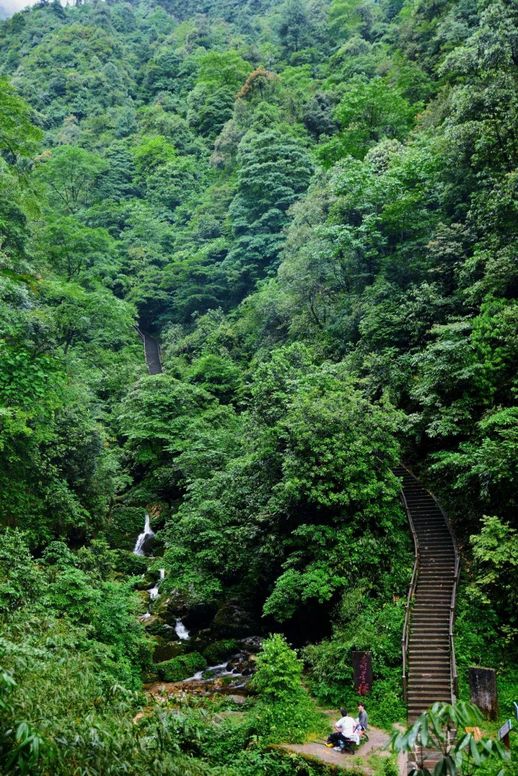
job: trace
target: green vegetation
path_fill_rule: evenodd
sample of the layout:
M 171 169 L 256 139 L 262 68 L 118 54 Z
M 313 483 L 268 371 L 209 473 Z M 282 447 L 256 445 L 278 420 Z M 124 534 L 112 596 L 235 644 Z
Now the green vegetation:
M 372 722 L 386 727 L 405 716 L 401 687 L 400 638 L 413 555 L 393 468 L 406 459 L 448 510 L 464 556 L 456 641 L 461 697 L 467 700 L 466 669 L 475 663 L 497 667 L 502 718 L 508 718 L 518 694 L 516 663 L 516 364 L 517 9 L 510 0 L 245 0 L 87 0 L 71 7 L 44 0 L 0 23 L 0 772 L 64 776 L 126 774 L 241 776 L 324 773 L 320 768 L 268 747 L 286 737 L 299 741 L 321 725 L 314 703 L 355 706 L 349 654 L 358 648 L 372 651 L 374 683 L 368 706 Z M 178 681 L 236 654 L 248 673 L 262 636 L 263 644 L 247 705 L 220 717 L 216 700 L 152 700 L 143 691 L 143 678 Z M 136 328 L 160 341 L 163 372 L 149 375 Z M 131 554 L 147 511 L 156 535 L 145 557 Z M 141 619 L 160 570 L 165 572 L 148 618 Z M 192 638 L 179 642 L 174 629 L 183 618 Z
M 433 775 L 462 773 L 471 776 L 481 768 L 486 774 L 500 772 L 502 763 L 510 760 L 511 755 L 502 742 L 483 735 L 478 727 L 483 721 L 483 716 L 477 707 L 465 702 L 458 702 L 454 705 L 435 703 L 428 711 L 421 715 L 409 729 L 403 732 L 394 732 L 392 739 L 393 748 L 397 752 L 413 753 L 415 765 L 412 773 L 418 776 L 428 776 L 432 771 Z M 426 747 L 439 751 L 441 756 L 432 770 L 426 766 Z

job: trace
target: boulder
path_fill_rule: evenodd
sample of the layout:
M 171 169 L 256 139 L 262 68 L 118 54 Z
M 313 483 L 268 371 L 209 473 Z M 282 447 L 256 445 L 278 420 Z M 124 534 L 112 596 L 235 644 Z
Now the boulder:
M 235 602 L 229 601 L 220 606 L 214 617 L 212 624 L 212 630 L 214 634 L 218 639 L 227 638 L 237 638 L 252 635 L 254 623 L 250 614 Z
M 197 672 L 203 670 L 207 664 L 205 658 L 200 654 L 196 652 L 191 652 L 157 664 L 157 671 L 159 678 L 167 682 L 178 682 L 183 680 L 192 676 Z
M 156 644 L 153 655 L 153 662 L 158 663 L 171 660 L 173 658 L 177 657 L 185 652 L 186 647 L 184 643 L 179 641 L 167 641 L 162 637 L 156 637 Z
M 233 671 L 242 676 L 250 676 L 255 670 L 256 664 L 255 666 L 256 655 L 245 651 L 241 651 L 235 655 L 228 661 L 227 668 L 229 671 Z
M 256 635 L 257 636 L 252 636 L 239 640 L 239 644 L 243 650 L 255 653 L 259 652 L 262 646 L 264 638 Z

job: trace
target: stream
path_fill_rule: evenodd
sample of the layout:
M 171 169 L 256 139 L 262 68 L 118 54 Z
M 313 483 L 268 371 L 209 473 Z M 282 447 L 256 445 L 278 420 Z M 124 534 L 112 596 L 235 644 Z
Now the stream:
M 143 531 L 138 536 L 133 551 L 136 556 L 146 557 L 145 549 L 146 543 L 156 535 L 151 528 L 149 515 L 146 511 Z M 165 577 L 165 568 L 159 568 L 159 576 L 154 586 L 147 590 L 149 599 L 147 611 L 138 618 L 143 623 L 152 617 L 152 605 L 160 596 L 160 587 Z M 177 618 L 174 629 L 178 639 L 184 641 L 189 640 L 190 636 L 189 632 L 180 618 Z
M 197 693 L 210 691 L 243 691 L 253 669 L 250 665 L 250 652 L 240 650 L 224 662 L 209 666 L 182 680 L 180 684 L 191 684 L 189 691 Z M 150 516 L 146 511 L 143 529 L 139 534 L 134 545 L 133 553 L 138 556 L 152 558 L 152 540 L 155 534 L 151 526 Z M 161 596 L 161 588 L 165 579 L 165 569 L 161 567 L 158 571 L 158 577 L 152 586 L 147 589 L 147 611 L 139 617 L 140 622 L 147 623 L 154 615 L 154 609 Z M 191 640 L 191 635 L 181 618 L 176 617 L 174 625 L 164 624 L 163 628 L 167 629 L 170 634 L 169 638 L 172 642 L 177 641 L 186 642 Z M 224 679 L 224 685 L 219 681 Z M 158 682 L 156 686 L 162 686 Z

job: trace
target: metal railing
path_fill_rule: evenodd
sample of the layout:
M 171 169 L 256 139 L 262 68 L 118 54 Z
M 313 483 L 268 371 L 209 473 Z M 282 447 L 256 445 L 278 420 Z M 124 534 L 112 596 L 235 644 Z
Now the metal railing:
M 407 597 L 405 617 L 402 638 L 402 660 L 403 690 L 405 702 L 407 701 L 408 675 L 407 667 L 408 657 L 408 650 L 410 627 L 410 613 L 416 588 L 419 569 L 420 555 L 420 550 L 419 541 L 402 486 L 400 493 L 400 497 L 408 519 L 414 543 L 414 553 L 415 557 L 411 581 Z
M 456 540 L 449 518 L 439 503 L 438 505 L 448 528 L 451 538 L 454 550 L 454 582 L 450 601 L 449 624 L 448 634 L 449 636 L 450 662 L 450 678 L 451 700 L 452 703 L 456 701 L 458 694 L 458 677 L 454 641 L 454 628 L 456 601 L 460 572 L 460 557 Z

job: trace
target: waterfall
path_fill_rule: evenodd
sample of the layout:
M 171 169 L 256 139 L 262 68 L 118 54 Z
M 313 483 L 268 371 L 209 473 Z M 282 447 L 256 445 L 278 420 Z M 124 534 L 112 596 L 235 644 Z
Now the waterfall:
M 164 579 L 165 575 L 165 571 L 162 567 L 159 571 L 159 578 L 153 587 L 148 590 L 150 601 L 156 600 L 159 596 L 159 588 L 161 583 Z
M 133 553 L 139 556 L 144 556 L 144 548 L 146 541 L 155 535 L 151 528 L 150 523 L 150 516 L 146 512 L 145 517 L 144 531 L 140 533 L 136 541 Z
M 189 640 L 189 632 L 184 625 L 181 619 L 176 619 L 175 630 L 177 635 L 180 640 Z

